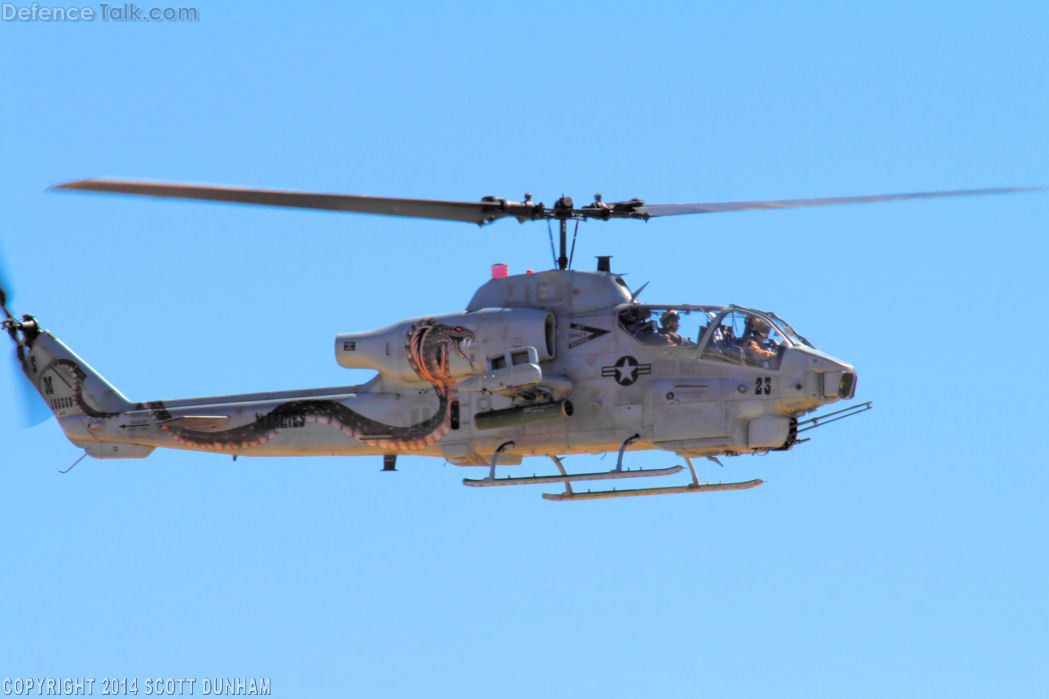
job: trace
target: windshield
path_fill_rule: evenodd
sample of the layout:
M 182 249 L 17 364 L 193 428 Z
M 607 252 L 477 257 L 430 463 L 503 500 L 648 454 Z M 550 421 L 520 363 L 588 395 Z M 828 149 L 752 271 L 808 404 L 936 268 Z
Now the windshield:
M 782 329 L 785 334 L 794 344 L 816 349 L 814 345 L 807 339 L 798 333 L 784 320 L 771 312 L 763 312 L 772 320 Z

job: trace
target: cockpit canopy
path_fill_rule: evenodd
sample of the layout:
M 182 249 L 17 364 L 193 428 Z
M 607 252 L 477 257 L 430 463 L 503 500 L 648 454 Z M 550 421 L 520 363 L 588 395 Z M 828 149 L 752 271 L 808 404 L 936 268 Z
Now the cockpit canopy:
M 791 326 L 771 312 L 763 312 L 735 306 L 694 306 L 684 305 L 668 306 L 633 304 L 620 308 L 618 315 L 621 328 L 640 342 L 656 347 L 663 347 L 676 353 L 688 352 L 704 359 L 777 370 L 788 347 L 813 347 L 809 341 L 794 331 Z

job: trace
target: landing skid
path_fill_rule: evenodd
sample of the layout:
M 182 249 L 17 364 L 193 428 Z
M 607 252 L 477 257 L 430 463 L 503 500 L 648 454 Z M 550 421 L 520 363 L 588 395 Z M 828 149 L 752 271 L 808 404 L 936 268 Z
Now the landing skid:
M 685 468 L 679 465 L 665 468 L 628 470 L 622 467 L 623 456 L 627 446 L 640 437 L 636 434 L 625 441 L 620 448 L 616 468 L 607 472 L 572 474 L 567 473 L 560 458 L 554 455 L 549 456 L 561 473 L 553 475 L 541 476 L 495 478 L 495 468 L 499 455 L 503 450 L 514 446 L 514 442 L 504 442 L 492 456 L 489 477 L 481 479 L 463 479 L 463 485 L 475 487 L 564 483 L 565 491 L 561 493 L 543 493 L 543 499 L 555 501 L 597 499 L 634 496 L 749 489 L 764 483 L 759 479 L 735 483 L 700 483 L 690 458 L 685 457 L 692 476 L 692 482 L 686 485 L 629 489 L 577 492 L 572 489 L 572 481 L 609 480 L 642 477 L 656 477 L 676 474 Z
M 576 492 L 568 490 L 562 493 L 543 493 L 543 499 L 556 501 L 594 499 L 637 496 L 644 495 L 656 495 L 680 493 L 701 492 L 720 490 L 737 490 L 753 488 L 764 483 L 760 478 L 749 481 L 733 483 L 712 483 L 702 484 L 695 482 L 687 485 L 619 490 Z
M 683 471 L 683 466 L 678 465 L 673 467 L 654 469 L 643 469 L 589 473 L 540 476 L 473 479 L 463 479 L 463 485 L 477 487 L 555 483 L 560 482 L 582 481 L 670 475 Z

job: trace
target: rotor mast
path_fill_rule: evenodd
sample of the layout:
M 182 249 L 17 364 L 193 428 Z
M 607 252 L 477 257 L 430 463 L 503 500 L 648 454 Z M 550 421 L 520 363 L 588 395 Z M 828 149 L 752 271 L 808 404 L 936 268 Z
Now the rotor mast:
M 563 270 L 567 269 L 568 259 L 566 255 L 567 221 L 564 217 L 559 220 L 559 240 L 560 254 L 557 261 L 558 269 Z
M 556 262 L 558 269 L 563 270 L 567 268 L 568 263 L 567 250 L 567 220 L 573 216 L 573 202 L 571 198 L 563 195 L 556 202 L 553 208 L 553 215 L 559 220 L 559 255 Z

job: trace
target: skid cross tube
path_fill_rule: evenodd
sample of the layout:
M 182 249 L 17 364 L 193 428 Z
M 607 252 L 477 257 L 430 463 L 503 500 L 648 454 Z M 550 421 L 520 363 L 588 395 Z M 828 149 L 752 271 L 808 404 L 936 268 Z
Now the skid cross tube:
M 561 475 L 567 477 L 567 473 L 561 460 L 557 455 L 550 455 L 551 460 L 553 460 Z M 565 492 L 571 493 L 572 492 L 571 482 L 568 480 L 564 480 Z
M 500 445 L 493 454 L 491 461 L 489 479 L 494 480 L 495 478 L 495 471 L 498 458 L 500 453 L 505 449 L 515 446 L 515 442 L 511 441 L 507 441 Z
M 617 463 L 614 471 L 622 471 L 622 463 L 625 450 L 630 444 L 640 439 L 640 435 L 636 433 L 625 440 L 619 449 Z

